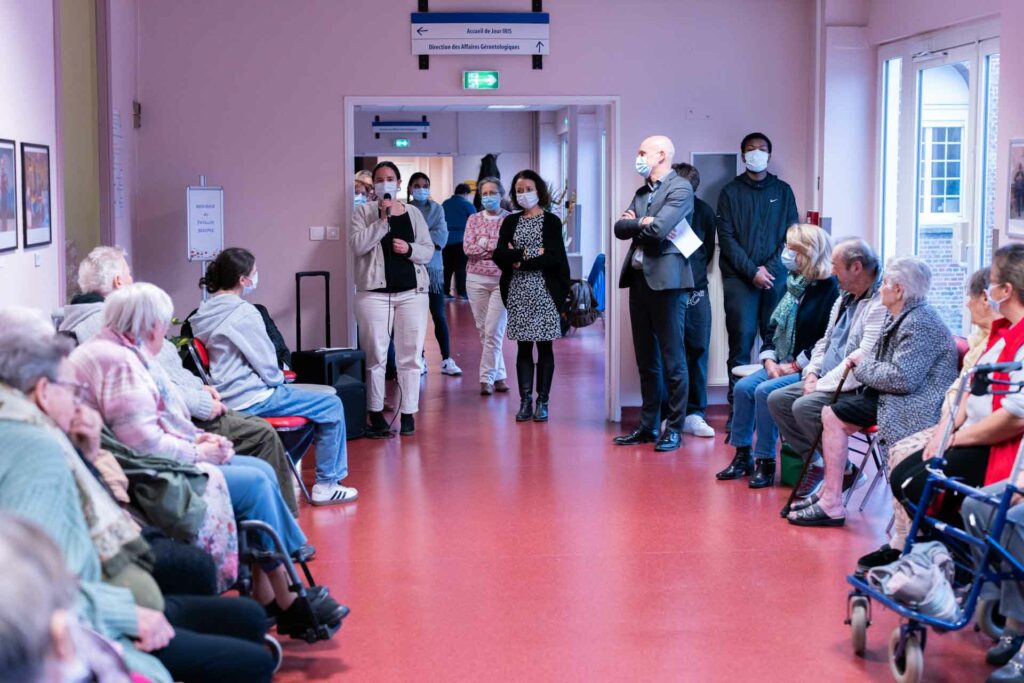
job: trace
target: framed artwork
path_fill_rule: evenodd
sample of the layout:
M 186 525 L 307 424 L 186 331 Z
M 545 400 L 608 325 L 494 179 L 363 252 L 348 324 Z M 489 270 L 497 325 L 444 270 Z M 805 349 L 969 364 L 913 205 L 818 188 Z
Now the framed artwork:
M 1008 219 L 1007 230 L 1008 234 L 1013 236 L 1024 237 L 1024 139 L 1019 138 L 1010 140 L 1010 149 L 1008 169 L 1008 194 L 1009 204 L 1007 214 Z
M 12 140 L 0 139 L 0 252 L 16 249 L 18 245 L 18 230 L 16 188 L 16 143 Z
M 48 146 L 25 143 L 21 143 L 22 169 L 22 188 L 24 248 L 50 244 L 52 240 L 51 209 L 50 151 Z

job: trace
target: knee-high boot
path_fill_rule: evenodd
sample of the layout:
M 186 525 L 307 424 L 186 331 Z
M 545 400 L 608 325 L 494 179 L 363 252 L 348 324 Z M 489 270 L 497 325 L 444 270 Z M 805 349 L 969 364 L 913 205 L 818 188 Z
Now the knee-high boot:
M 533 401 L 534 363 L 532 357 L 520 353 L 517 357 L 516 365 L 517 377 L 521 402 L 520 408 L 516 416 L 516 421 L 521 422 L 530 420 L 533 416 Z
M 549 395 L 555 366 L 553 362 L 538 361 L 537 366 L 537 399 L 533 419 L 539 422 L 543 422 L 548 420 L 548 409 Z

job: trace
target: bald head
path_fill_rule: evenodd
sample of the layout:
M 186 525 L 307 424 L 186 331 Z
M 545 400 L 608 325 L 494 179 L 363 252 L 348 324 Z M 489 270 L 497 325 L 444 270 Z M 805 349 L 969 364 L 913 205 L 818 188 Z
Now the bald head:
M 655 135 L 644 139 L 638 152 L 638 156 L 644 158 L 651 169 L 650 178 L 656 182 L 670 170 L 674 158 L 675 150 L 673 143 L 667 136 Z

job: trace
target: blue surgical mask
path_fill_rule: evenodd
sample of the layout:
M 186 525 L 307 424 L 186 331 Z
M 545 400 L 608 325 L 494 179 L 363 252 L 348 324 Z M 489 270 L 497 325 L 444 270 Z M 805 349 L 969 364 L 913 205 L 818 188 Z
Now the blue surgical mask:
M 500 208 L 501 198 L 497 195 L 489 195 L 481 197 L 481 203 L 484 209 L 491 211 L 496 211 Z
M 997 299 L 993 298 L 991 292 L 992 287 L 997 285 L 991 285 L 986 289 L 986 293 L 989 304 L 995 314 L 1001 314 L 1001 304 L 1006 302 L 1010 297 L 1010 295 Z
M 517 199 L 517 203 L 525 210 L 531 209 L 538 205 L 539 201 L 537 191 L 529 191 L 531 192 L 517 193 L 516 197 Z
M 647 161 L 646 156 L 637 155 L 635 162 L 635 169 L 642 177 L 646 178 L 650 176 L 652 170 L 651 167 Z
M 783 249 L 781 256 L 782 263 L 787 270 L 791 272 L 796 272 L 799 268 L 797 261 L 797 253 L 788 247 Z
M 254 272 L 250 279 L 252 284 L 248 286 L 243 285 L 243 296 L 247 296 L 257 289 L 259 279 L 258 272 Z
M 430 192 L 429 188 L 417 188 L 412 190 L 412 195 L 414 200 L 418 202 L 426 202 L 430 196 Z
M 355 194 L 354 199 L 354 207 L 357 207 L 367 203 L 367 199 L 366 195 L 362 194 Z

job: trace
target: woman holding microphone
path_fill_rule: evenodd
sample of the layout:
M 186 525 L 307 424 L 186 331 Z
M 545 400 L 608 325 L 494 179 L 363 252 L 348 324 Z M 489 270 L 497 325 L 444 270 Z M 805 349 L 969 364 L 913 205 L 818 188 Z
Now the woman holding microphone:
M 357 292 L 355 303 L 360 345 L 366 351 L 369 380 L 369 435 L 378 437 L 387 435 L 390 426 L 383 416 L 386 360 L 388 347 L 393 333 L 397 357 L 402 435 L 412 435 L 415 429 L 414 415 L 418 410 L 420 368 L 419 361 L 423 348 L 427 322 L 429 279 L 426 266 L 433 257 L 434 247 L 426 221 L 419 210 L 396 199 L 401 185 L 400 173 L 395 163 L 384 161 L 376 165 L 372 174 L 376 199 L 355 208 L 349 239 L 353 254 Z

